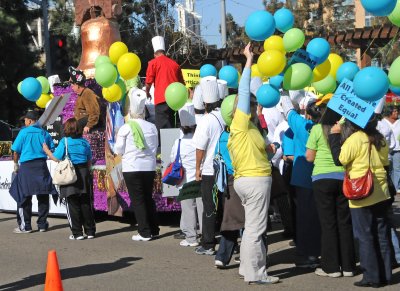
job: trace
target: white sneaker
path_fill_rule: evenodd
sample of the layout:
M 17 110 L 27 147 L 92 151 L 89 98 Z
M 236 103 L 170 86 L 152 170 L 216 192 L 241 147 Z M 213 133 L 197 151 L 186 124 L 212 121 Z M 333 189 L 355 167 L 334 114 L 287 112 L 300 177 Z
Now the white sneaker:
M 326 273 L 326 272 L 321 269 L 323 268 L 318 268 L 315 270 L 315 274 L 319 276 L 326 277 L 337 278 L 342 276 L 341 272 Z
M 96 237 L 93 235 L 89 235 L 88 234 L 87 239 L 94 239 Z
M 84 238 L 84 236 L 79 236 L 75 237 L 75 236 L 71 234 L 69 237 L 70 240 L 83 240 Z
M 223 263 L 223 262 L 219 260 L 215 260 L 215 265 L 214 263 L 215 267 L 219 268 L 223 268 L 227 266 Z
M 17 234 L 23 234 L 30 233 L 33 231 L 31 230 L 22 230 L 18 227 L 13 230 L 13 232 Z
M 352 271 L 348 272 L 344 271 L 342 272 L 344 277 L 354 277 L 354 272 L 350 272 Z
M 279 277 L 269 276 L 266 277 L 268 278 L 256 281 L 251 281 L 247 283 L 250 285 L 260 285 L 275 284 L 279 282 Z
M 151 237 L 147 238 L 143 237 L 139 234 L 135 235 L 133 235 L 132 238 L 133 241 L 150 241 L 151 239 Z
M 185 240 L 183 240 L 180 242 L 180 246 L 189 247 L 195 247 L 199 246 L 199 243 L 197 242 L 191 243 Z

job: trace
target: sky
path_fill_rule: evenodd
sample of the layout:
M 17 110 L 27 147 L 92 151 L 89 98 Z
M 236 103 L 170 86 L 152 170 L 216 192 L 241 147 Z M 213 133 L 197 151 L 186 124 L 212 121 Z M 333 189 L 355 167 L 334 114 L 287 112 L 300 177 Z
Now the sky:
M 195 11 L 202 16 L 201 25 L 201 33 L 203 37 L 209 45 L 216 44 L 219 49 L 221 46 L 221 36 L 219 32 L 219 26 L 221 22 L 221 0 L 196 0 L 195 5 Z M 263 10 L 262 0 L 225 0 L 226 6 L 226 12 L 232 14 L 234 19 L 239 25 L 243 26 L 248 16 L 253 12 L 257 10 Z

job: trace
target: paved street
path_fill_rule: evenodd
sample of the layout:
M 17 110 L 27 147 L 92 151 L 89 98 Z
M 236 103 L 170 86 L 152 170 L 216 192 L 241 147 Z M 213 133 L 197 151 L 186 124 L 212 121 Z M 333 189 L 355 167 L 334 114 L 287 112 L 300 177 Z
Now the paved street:
M 0 290 L 43 290 L 44 286 L 47 255 L 48 250 L 56 249 L 63 281 L 64 290 L 245 290 L 268 288 L 272 290 L 358 290 L 352 284 L 360 279 L 360 275 L 354 278 L 324 278 L 294 268 L 293 261 L 295 252 L 281 236 L 281 230 L 275 230 L 269 234 L 270 274 L 281 277 L 281 284 L 265 286 L 248 286 L 239 278 L 237 264 L 226 270 L 220 270 L 213 267 L 213 257 L 195 255 L 193 248 L 179 247 L 179 241 L 173 238 L 179 227 L 162 226 L 160 239 L 149 242 L 134 242 L 130 239 L 135 229 L 125 222 L 114 220 L 104 220 L 97 223 L 98 230 L 96 240 L 72 241 L 68 239 L 70 233 L 66 218 L 52 217 L 49 220 L 51 226 L 49 232 L 43 233 L 36 232 L 29 234 L 13 234 L 12 230 L 16 226 L 15 213 L 0 213 L 0 240 L 2 247 L 0 254 L 1 267 L 0 278 Z M 384 288 L 383 290 L 399 290 L 400 267 L 394 270 L 394 281 L 397 285 Z M 33 217 L 33 226 L 37 218 Z M 280 226 L 275 223 L 274 228 Z

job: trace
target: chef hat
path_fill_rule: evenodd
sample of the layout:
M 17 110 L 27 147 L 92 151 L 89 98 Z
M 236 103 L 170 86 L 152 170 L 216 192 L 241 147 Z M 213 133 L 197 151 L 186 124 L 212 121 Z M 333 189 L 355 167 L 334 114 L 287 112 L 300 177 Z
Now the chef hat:
M 263 85 L 263 82 L 261 78 L 259 77 L 253 77 L 252 79 L 251 77 L 250 87 L 250 91 L 255 97 L 256 95 L 256 93 L 259 88 Z
M 201 86 L 199 85 L 197 85 L 194 90 L 192 101 L 194 105 L 194 108 L 198 110 L 203 110 L 205 109 L 203 101 Z
M 291 100 L 297 103 L 301 103 L 300 102 L 305 96 L 305 91 L 303 90 L 289 90 L 289 95 Z
M 379 102 L 375 108 L 375 111 L 373 111 L 377 114 L 382 114 L 383 109 L 385 104 L 386 99 L 384 96 Z
M 317 100 L 317 96 L 314 94 L 310 92 L 304 92 L 306 93 L 304 98 L 301 99 L 299 103 L 300 109 L 301 110 L 305 110 L 307 107 L 309 103 L 314 102 Z
M 59 76 L 60 75 L 51 75 L 53 76 L 49 76 L 48 79 L 50 86 L 51 93 L 52 92 L 54 92 L 53 86 L 55 85 L 53 84 L 60 83 L 61 83 Z
M 195 117 L 194 106 L 192 103 L 186 103 L 179 111 L 179 115 L 181 126 L 192 126 L 196 125 L 196 121 Z
M 217 102 L 219 99 L 219 94 L 218 85 L 216 77 L 212 76 L 208 76 L 200 79 L 200 84 L 202 92 L 203 101 L 209 104 Z
M 142 90 L 137 88 L 132 88 L 129 92 L 130 112 L 131 114 L 140 115 L 144 113 L 146 100 L 147 99 L 145 91 Z
M 218 79 L 217 81 L 218 85 L 219 97 L 221 100 L 225 98 L 228 94 L 228 90 L 227 81 Z
M 164 37 L 160 36 L 156 36 L 152 38 L 152 44 L 154 52 L 161 50 L 165 51 L 165 44 Z

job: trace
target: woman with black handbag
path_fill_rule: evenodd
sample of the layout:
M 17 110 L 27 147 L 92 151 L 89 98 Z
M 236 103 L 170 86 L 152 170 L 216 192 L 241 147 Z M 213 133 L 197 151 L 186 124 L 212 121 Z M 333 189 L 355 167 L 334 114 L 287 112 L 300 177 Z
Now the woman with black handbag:
M 65 137 L 60 142 L 53 154 L 44 143 L 43 148 L 49 158 L 57 162 L 66 158 L 67 154 L 73 165 L 77 178 L 74 183 L 67 185 L 60 185 L 60 198 L 65 199 L 67 210 L 67 215 L 72 233 L 69 238 L 72 240 L 80 240 L 84 239 L 83 230 L 87 236 L 85 237 L 92 240 L 95 236 L 96 228 L 93 211 L 92 190 L 90 171 L 92 157 L 92 153 L 88 141 L 82 138 L 83 131 L 83 127 L 79 126 L 76 118 L 69 118 L 64 125 L 64 131 Z
M 363 274 L 362 280 L 353 284 L 359 287 L 380 287 L 389 284 L 392 276 L 390 243 L 387 219 L 387 214 L 390 203 L 390 198 L 385 167 L 389 165 L 388 156 L 388 147 L 382 134 L 376 129 L 377 119 L 373 115 L 364 129 L 346 120 L 342 128 L 339 121 L 330 131 L 329 142 L 335 164 L 344 166 L 348 175 L 345 179 L 343 189 L 346 196 L 358 194 L 356 190 L 346 187 L 346 178 L 348 183 L 357 183 L 357 181 L 365 180 L 363 184 L 369 194 L 366 198 L 355 200 L 349 200 L 350 212 L 351 212 L 354 236 L 359 241 L 359 250 L 360 264 Z M 368 180 L 368 171 L 372 172 L 372 179 Z M 344 142 L 340 147 L 340 132 Z

